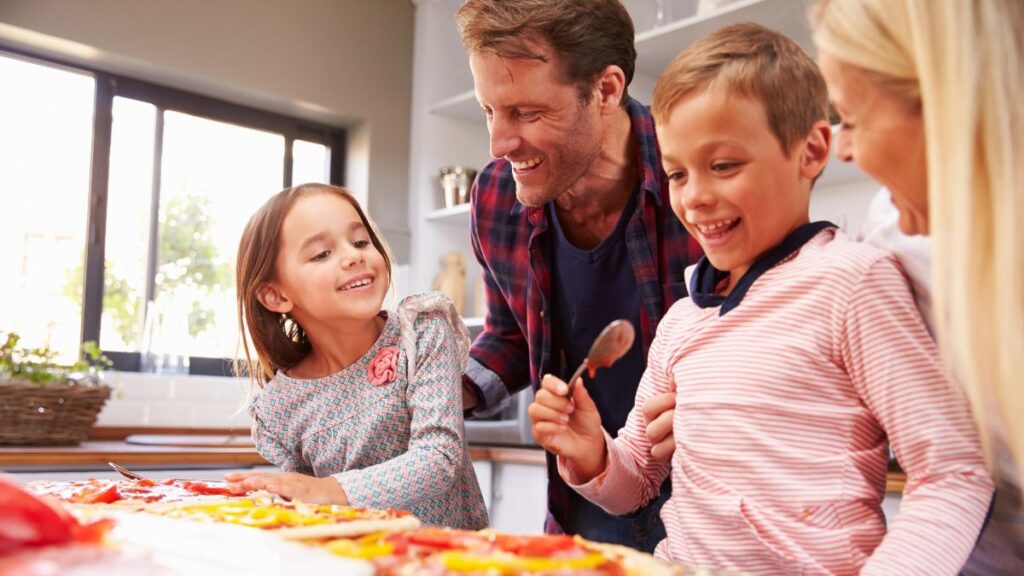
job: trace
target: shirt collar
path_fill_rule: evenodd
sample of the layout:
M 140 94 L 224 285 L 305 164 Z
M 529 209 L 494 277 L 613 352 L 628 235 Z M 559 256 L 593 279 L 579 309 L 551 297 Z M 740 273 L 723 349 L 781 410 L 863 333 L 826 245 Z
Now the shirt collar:
M 729 273 L 713 267 L 706 255 L 699 260 L 691 277 L 689 289 L 692 300 L 700 308 L 720 307 L 719 317 L 739 306 L 746 293 L 758 278 L 773 267 L 798 251 L 811 239 L 824 229 L 837 227 L 828 221 L 819 221 L 802 225 L 789 234 L 782 242 L 767 252 L 751 266 L 727 297 L 714 292 L 716 287 Z

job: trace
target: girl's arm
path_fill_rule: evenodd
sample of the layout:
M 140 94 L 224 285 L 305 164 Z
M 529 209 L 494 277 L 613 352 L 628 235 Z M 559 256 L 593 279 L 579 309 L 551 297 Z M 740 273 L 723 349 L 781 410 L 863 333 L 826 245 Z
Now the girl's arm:
M 838 343 L 841 357 L 861 397 L 887 433 L 890 443 L 908 477 L 899 512 L 885 537 L 864 566 L 861 575 L 888 574 L 956 575 L 972 550 L 989 506 L 993 487 L 982 455 L 972 414 L 959 389 L 951 382 L 913 301 L 907 282 L 891 257 L 876 261 L 857 285 L 846 307 L 843 329 L 845 333 Z
M 650 349 L 647 367 L 641 379 L 634 404 L 625 424 L 614 440 L 605 432 L 606 464 L 604 471 L 590 479 L 578 477 L 571 463 L 562 457 L 557 458 L 559 472 L 563 479 L 581 495 L 598 505 L 611 514 L 620 515 L 632 512 L 646 504 L 659 493 L 660 487 L 670 471 L 670 462 L 653 457 L 651 451 L 652 445 L 647 434 L 647 423 L 642 408 L 653 396 L 671 391 L 670 367 L 666 366 L 665 359 L 669 357 L 669 344 L 664 338 L 656 337 Z M 658 333 L 674 319 L 671 310 L 659 327 Z M 586 392 L 579 386 L 576 393 Z
M 456 481 L 464 465 L 463 418 L 461 404 L 461 376 L 460 363 L 453 344 L 456 334 L 440 312 L 425 312 L 415 322 L 417 337 L 417 364 L 415 374 L 410 376 L 407 391 L 407 401 L 412 417 L 408 452 L 387 461 L 362 469 L 345 471 L 334 476 L 341 484 L 352 506 L 408 509 L 413 505 L 444 496 Z
M 290 449 L 276 434 L 285 424 L 280 420 L 287 415 L 280 413 L 274 413 L 266 414 L 261 410 L 256 398 L 254 398 L 249 409 L 253 421 L 251 433 L 257 452 L 270 463 L 279 467 L 284 471 L 311 474 L 312 470 L 304 460 L 298 448 Z

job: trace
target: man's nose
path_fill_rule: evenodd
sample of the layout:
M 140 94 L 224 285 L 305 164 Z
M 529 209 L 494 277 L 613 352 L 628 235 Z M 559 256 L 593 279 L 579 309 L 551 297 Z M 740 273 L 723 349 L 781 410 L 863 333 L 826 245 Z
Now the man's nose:
M 519 145 L 519 137 L 516 131 L 509 121 L 492 116 L 489 123 L 490 143 L 490 153 L 493 158 L 502 158 L 507 156 L 515 150 Z

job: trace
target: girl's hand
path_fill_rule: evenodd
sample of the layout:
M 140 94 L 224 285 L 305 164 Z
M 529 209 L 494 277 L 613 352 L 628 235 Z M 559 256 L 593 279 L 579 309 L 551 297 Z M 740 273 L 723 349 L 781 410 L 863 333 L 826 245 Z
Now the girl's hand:
M 224 477 L 229 489 L 236 494 L 243 494 L 250 490 L 265 490 L 289 500 L 298 500 L 310 503 L 348 505 L 347 497 L 340 483 L 332 476 L 320 478 L 292 472 L 277 473 L 255 472 L 244 472 L 242 473 L 227 473 Z
M 606 466 L 606 447 L 600 416 L 594 403 L 582 382 L 577 382 L 571 399 L 567 397 L 568 387 L 562 380 L 551 375 L 545 375 L 528 411 L 531 421 L 531 431 L 536 441 L 547 450 L 568 460 L 579 482 L 585 483 L 603 472 Z

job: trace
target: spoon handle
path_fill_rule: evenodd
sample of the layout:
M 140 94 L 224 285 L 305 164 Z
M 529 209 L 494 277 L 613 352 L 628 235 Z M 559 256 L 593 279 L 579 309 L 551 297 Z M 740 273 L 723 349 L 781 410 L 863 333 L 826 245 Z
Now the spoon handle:
M 568 390 L 566 396 L 572 398 L 575 386 L 575 382 L 580 379 L 584 371 L 588 364 L 586 357 L 579 367 L 568 381 L 567 380 Z

